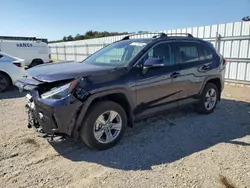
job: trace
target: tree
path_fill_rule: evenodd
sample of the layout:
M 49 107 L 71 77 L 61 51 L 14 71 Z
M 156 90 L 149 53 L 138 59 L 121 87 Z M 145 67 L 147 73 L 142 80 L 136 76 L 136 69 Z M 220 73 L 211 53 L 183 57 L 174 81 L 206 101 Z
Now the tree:
M 243 16 L 242 21 L 250 21 L 250 17 L 248 16 L 244 17 Z
M 49 41 L 51 42 L 49 43 L 54 42 L 71 41 L 80 40 L 95 38 L 106 37 L 110 36 L 123 35 L 128 34 L 128 32 L 112 32 L 102 31 L 104 32 L 95 31 L 89 30 L 91 31 L 87 31 L 84 35 L 78 34 L 74 37 L 73 38 L 70 34 L 68 37 L 64 36 L 62 40 L 53 41 Z
M 148 33 L 148 31 L 138 31 L 138 34 L 141 34 Z
M 78 34 L 74 37 L 74 40 L 81 40 L 81 36 L 82 35 Z
M 67 38 L 68 41 L 73 41 L 74 39 L 70 34 Z

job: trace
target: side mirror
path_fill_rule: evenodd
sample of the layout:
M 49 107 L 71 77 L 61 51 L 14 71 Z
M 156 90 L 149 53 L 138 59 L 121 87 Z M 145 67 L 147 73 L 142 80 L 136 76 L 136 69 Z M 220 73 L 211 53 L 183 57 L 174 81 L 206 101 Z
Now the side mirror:
M 145 68 L 156 67 L 163 67 L 164 66 L 163 59 L 161 58 L 149 58 L 144 62 L 144 66 Z

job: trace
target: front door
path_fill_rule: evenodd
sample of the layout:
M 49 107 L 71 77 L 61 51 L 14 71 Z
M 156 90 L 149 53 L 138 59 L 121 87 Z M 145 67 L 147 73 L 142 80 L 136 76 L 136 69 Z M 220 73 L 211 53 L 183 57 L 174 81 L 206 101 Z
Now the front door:
M 178 99 L 178 94 L 180 91 L 179 83 L 175 81 L 178 76 L 178 66 L 175 62 L 173 56 L 173 51 L 171 46 L 172 44 L 168 42 L 161 43 L 157 44 L 150 50 L 145 54 L 143 58 L 139 64 L 143 65 L 148 58 L 156 58 L 162 60 L 162 67 L 152 67 L 142 70 L 140 74 L 138 74 L 138 79 L 136 82 L 136 93 L 137 99 L 136 97 L 137 103 L 136 114 L 140 114 L 144 111 L 151 109 L 155 107 L 165 106 L 165 104 L 169 104 L 169 106 L 174 107 L 178 105 L 175 103 Z

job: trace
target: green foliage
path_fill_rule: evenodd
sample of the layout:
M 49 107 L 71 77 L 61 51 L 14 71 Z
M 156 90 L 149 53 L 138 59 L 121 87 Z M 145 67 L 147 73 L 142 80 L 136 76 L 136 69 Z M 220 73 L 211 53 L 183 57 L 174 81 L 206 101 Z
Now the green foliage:
M 89 30 L 91 31 L 87 31 L 84 35 L 78 34 L 74 37 L 73 38 L 70 34 L 67 38 L 65 35 L 62 40 L 50 41 L 50 43 L 60 42 L 71 41 L 82 40 L 96 38 L 106 37 L 110 36 L 123 35 L 130 34 L 127 32 L 109 32 L 105 31 L 101 32 L 95 31 Z
M 67 41 L 73 41 L 74 39 L 70 34 L 67 38 Z
M 244 17 L 243 16 L 242 21 L 250 21 L 250 17 L 248 16 Z
M 64 36 L 62 41 L 67 41 L 67 37 Z

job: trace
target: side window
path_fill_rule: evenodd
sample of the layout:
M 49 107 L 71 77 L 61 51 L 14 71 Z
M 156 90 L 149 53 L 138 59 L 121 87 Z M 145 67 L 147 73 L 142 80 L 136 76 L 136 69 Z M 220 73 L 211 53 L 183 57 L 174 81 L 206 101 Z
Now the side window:
M 199 55 L 198 45 L 191 43 L 182 43 L 178 44 L 176 49 L 177 51 L 177 53 L 179 57 L 179 62 L 182 63 L 186 63 L 195 62 L 200 60 Z
M 0 55 L 0 62 L 11 62 L 15 60 L 14 58 L 4 55 Z
M 3 62 L 3 55 L 0 55 L 0 63 Z
M 213 52 L 211 48 L 209 47 L 204 46 L 204 48 L 205 58 L 211 60 L 213 57 Z
M 169 44 L 165 43 L 160 43 L 162 44 L 159 44 L 153 48 L 148 52 L 144 58 L 144 61 L 148 59 L 149 58 L 158 58 L 162 59 L 164 65 L 169 66 L 167 65 L 171 65 L 171 49 Z

